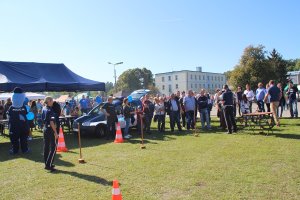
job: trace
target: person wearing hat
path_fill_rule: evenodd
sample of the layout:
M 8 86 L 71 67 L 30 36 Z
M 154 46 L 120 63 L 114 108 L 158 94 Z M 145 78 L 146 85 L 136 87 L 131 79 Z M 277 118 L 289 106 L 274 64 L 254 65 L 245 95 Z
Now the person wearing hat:
M 46 105 L 43 109 L 42 112 L 42 119 L 44 123 L 43 133 L 44 137 L 44 155 L 45 169 L 51 171 L 51 172 L 55 171 L 55 169 L 53 163 L 54 158 L 56 153 L 57 142 L 58 136 L 55 123 L 56 123 L 55 114 L 52 108 L 53 104 L 53 98 L 49 96 L 47 96 L 44 101 Z
M 25 94 L 24 94 L 22 89 L 18 87 L 16 87 L 13 92 L 12 99 L 12 104 L 9 108 L 7 112 L 8 119 L 9 132 L 9 136 L 11 141 L 12 147 L 9 152 L 10 154 L 14 155 L 18 153 L 19 152 L 19 148 L 21 145 L 21 150 L 24 154 L 25 153 L 31 152 L 30 151 L 28 147 L 27 138 L 29 132 L 29 128 L 28 121 L 26 116 L 28 112 L 26 108 L 23 103 L 25 99 Z

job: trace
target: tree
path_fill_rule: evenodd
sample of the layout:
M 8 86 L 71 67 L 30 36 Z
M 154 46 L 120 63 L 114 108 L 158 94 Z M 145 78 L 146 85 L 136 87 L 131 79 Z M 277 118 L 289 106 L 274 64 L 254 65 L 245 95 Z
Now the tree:
M 106 82 L 105 87 L 105 91 L 108 95 L 113 93 L 114 85 L 112 82 Z
M 235 88 L 239 85 L 243 87 L 248 83 L 253 87 L 256 88 L 258 82 L 263 82 L 264 84 L 268 82 L 273 77 L 271 72 L 272 72 L 266 59 L 266 52 L 264 48 L 266 48 L 264 46 L 260 45 L 258 47 L 254 47 L 250 45 L 244 49 L 243 55 L 241 57 L 239 64 L 235 66 L 234 70 L 229 73 L 228 72 L 226 73 L 230 75 L 228 80 L 229 84 Z
M 117 83 L 117 87 L 119 91 L 122 90 L 132 91 L 135 90 L 143 88 L 148 88 L 153 85 L 153 75 L 151 71 L 145 68 L 136 68 L 132 69 L 129 69 L 123 72 L 119 77 Z
M 268 57 L 269 65 L 269 67 L 273 69 L 274 76 L 274 80 L 277 82 L 279 82 L 285 84 L 287 76 L 287 70 L 288 72 L 287 66 L 288 66 L 286 61 L 282 59 L 282 57 L 274 48 Z

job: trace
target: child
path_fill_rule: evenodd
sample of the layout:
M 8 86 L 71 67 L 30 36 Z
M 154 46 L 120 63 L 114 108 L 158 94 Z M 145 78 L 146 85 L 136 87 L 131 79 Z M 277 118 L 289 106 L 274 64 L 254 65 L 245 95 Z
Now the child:
M 247 114 L 250 113 L 250 103 L 247 98 L 245 93 L 244 95 L 243 93 L 242 98 L 242 99 L 240 103 L 241 105 L 241 110 L 243 114 Z

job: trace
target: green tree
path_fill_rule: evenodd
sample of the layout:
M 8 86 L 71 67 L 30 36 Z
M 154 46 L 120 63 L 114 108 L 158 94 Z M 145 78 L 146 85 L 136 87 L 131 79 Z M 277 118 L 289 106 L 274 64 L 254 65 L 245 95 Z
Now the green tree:
M 286 81 L 287 74 L 288 68 L 287 70 L 288 65 L 287 61 L 283 60 L 282 56 L 275 50 L 277 49 L 273 49 L 269 57 L 268 55 L 269 66 L 273 71 L 274 76 L 274 80 L 277 82 L 280 82 L 284 84 Z
M 132 68 L 134 69 L 129 69 L 123 72 L 119 77 L 116 85 L 119 91 L 121 90 L 130 91 L 131 91 L 143 88 L 148 88 L 153 85 L 153 75 L 151 71 L 145 68 Z
M 243 55 L 241 57 L 239 64 L 235 66 L 234 70 L 229 73 L 229 79 L 228 81 L 231 86 L 235 88 L 240 84 L 243 88 L 248 83 L 252 86 L 250 87 L 256 88 L 258 82 L 263 82 L 264 84 L 270 80 L 270 78 L 273 78 L 272 73 L 272 69 L 270 69 L 269 64 L 266 59 L 266 54 L 265 47 L 261 45 L 260 45 L 256 47 L 250 45 L 244 49 Z

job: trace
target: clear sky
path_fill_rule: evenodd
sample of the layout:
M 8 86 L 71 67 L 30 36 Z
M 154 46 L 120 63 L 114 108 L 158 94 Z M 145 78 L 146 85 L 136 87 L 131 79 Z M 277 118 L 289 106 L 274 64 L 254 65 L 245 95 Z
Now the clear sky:
M 300 58 L 300 1 L 296 0 L 105 0 L 53 0 L 49 1 L 31 0 L 0 0 L 0 60 L 6 61 L 63 63 L 73 71 L 81 76 L 91 79 L 104 82 L 109 81 L 114 82 L 112 65 L 108 65 L 107 62 L 125 62 L 117 67 L 117 76 L 127 69 L 137 67 L 145 67 L 151 70 L 153 74 L 177 70 L 195 70 L 196 66 L 202 66 L 203 71 L 214 72 L 224 72 L 232 69 L 239 61 L 245 47 L 249 45 L 264 45 L 269 52 L 275 47 L 286 59 Z

